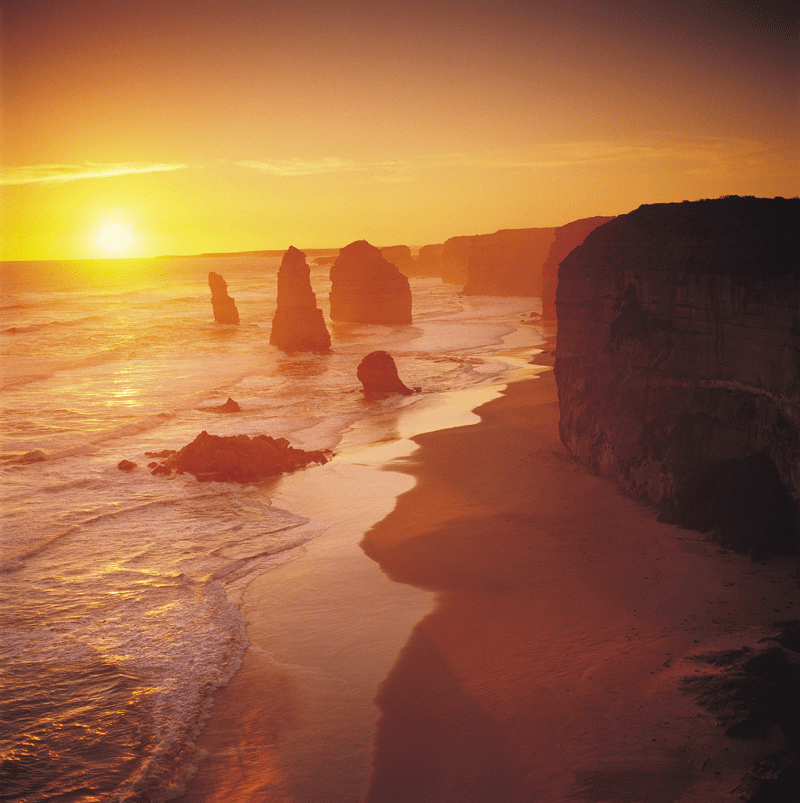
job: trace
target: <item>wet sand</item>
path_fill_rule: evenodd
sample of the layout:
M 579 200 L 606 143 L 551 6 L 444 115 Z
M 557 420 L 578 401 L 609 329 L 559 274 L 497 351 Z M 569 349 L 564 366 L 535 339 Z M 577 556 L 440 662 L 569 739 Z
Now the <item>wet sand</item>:
M 559 441 L 557 395 L 551 370 L 510 384 L 501 396 L 479 407 L 480 424 L 426 432 L 409 442 L 401 421 L 370 422 L 386 429 L 386 444 L 373 447 L 376 432 L 355 433 L 346 453 L 325 467 L 282 479 L 274 488 L 274 503 L 327 522 L 331 530 L 308 545 L 308 555 L 252 584 L 243 607 L 252 644 L 235 679 L 220 693 L 200 745 L 209 753 L 182 801 L 223 801 L 451 803 L 537 801 L 703 803 L 728 800 L 749 764 L 777 747 L 779 742 L 735 742 L 679 688 L 681 678 L 698 670 L 689 655 L 755 643 L 772 620 L 798 617 L 792 567 L 777 560 L 758 565 L 704 542 L 700 534 L 656 523 L 653 515 L 571 461 Z M 419 431 L 476 419 L 463 411 L 478 397 L 423 411 Z
M 393 580 L 437 592 L 438 607 L 418 624 L 377 696 L 381 711 L 371 785 L 365 801 L 431 803 L 513 802 L 674 803 L 727 801 L 750 764 L 780 745 L 780 740 L 744 742 L 727 739 L 716 721 L 679 690 L 680 679 L 699 670 L 690 655 L 756 643 L 773 620 L 797 617 L 793 564 L 777 560 L 758 565 L 703 541 L 700 534 L 657 523 L 651 512 L 620 496 L 609 482 L 593 476 L 570 460 L 559 440 L 557 395 L 552 371 L 535 379 L 510 385 L 502 397 L 480 408 L 480 426 L 429 433 L 415 439 L 421 446 L 403 465 L 418 482 L 365 538 L 363 548 Z

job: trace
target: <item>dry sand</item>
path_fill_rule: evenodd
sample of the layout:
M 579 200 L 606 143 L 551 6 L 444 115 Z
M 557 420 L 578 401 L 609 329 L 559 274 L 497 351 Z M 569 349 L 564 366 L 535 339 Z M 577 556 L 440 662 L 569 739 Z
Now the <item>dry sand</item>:
M 681 678 L 700 671 L 689 655 L 756 643 L 774 619 L 798 618 L 794 565 L 778 560 L 757 564 L 705 542 L 700 534 L 657 523 L 652 512 L 620 496 L 612 485 L 571 462 L 559 440 L 557 394 L 551 370 L 509 385 L 501 397 L 479 407 L 480 423 L 419 435 L 415 452 L 392 434 L 383 453 L 369 450 L 276 486 L 300 513 L 321 517 L 332 529 L 310 545 L 307 556 L 253 584 L 244 605 L 252 643 L 242 670 L 221 694 L 201 743 L 211 754 L 183 799 L 187 801 L 272 801 L 356 803 L 366 791 L 367 803 L 492 803 L 584 801 L 588 803 L 711 803 L 735 800 L 735 790 L 748 765 L 779 746 L 780 739 L 742 743 L 726 738 L 716 720 L 680 691 Z

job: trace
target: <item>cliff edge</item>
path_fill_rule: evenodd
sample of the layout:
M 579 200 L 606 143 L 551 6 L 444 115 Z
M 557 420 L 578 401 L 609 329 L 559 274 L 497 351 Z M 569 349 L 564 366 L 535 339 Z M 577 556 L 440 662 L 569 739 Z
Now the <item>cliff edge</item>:
M 559 395 L 561 440 L 573 457 L 596 473 L 616 481 L 622 492 L 660 509 L 662 520 L 708 533 L 725 545 L 759 559 L 771 554 L 797 554 L 800 501 L 800 252 L 797 221 L 800 217 L 800 199 L 733 197 L 689 203 L 647 205 L 598 227 L 560 263 L 556 301 L 558 333 L 555 373 Z

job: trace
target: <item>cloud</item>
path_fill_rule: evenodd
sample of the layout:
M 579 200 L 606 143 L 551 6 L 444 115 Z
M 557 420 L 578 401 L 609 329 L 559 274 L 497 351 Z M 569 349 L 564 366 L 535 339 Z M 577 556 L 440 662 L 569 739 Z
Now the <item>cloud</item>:
M 327 157 L 320 159 L 307 159 L 297 157 L 289 159 L 254 161 L 235 161 L 230 163 L 237 166 L 262 172 L 277 176 L 291 176 L 314 175 L 327 173 L 350 172 L 364 169 L 364 166 L 354 161 L 335 157 Z
M 87 163 L 80 165 L 48 164 L 17 167 L 0 175 L 0 185 L 19 185 L 50 182 L 64 182 L 95 178 L 106 178 L 121 175 L 173 171 L 188 168 L 188 164 L 150 163 Z

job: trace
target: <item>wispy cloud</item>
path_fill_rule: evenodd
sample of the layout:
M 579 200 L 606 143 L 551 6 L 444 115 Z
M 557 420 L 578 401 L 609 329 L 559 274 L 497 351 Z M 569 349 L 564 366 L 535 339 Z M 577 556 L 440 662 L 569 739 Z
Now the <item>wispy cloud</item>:
M 691 138 L 669 132 L 655 132 L 647 143 L 632 143 L 617 141 L 581 141 L 562 143 L 543 143 L 522 149 L 480 153 L 453 153 L 428 156 L 425 161 L 428 166 L 448 168 L 458 167 L 499 170 L 543 170 L 604 163 L 672 161 L 685 163 L 687 170 L 717 169 L 720 164 L 751 165 L 762 164 L 777 156 L 776 151 L 790 152 L 789 148 L 779 148 L 756 141 L 729 138 L 703 137 Z
M 351 160 L 334 157 L 327 157 L 319 159 L 307 159 L 296 157 L 292 159 L 235 161 L 231 163 L 237 166 L 277 176 L 291 176 L 312 175 L 328 173 L 350 172 L 365 169 L 365 165 Z
M 0 174 L 0 185 L 20 185 L 36 183 L 56 182 L 60 183 L 84 179 L 105 178 L 128 174 L 164 172 L 188 168 L 188 164 L 160 163 L 87 163 L 79 165 L 49 164 L 17 167 Z

